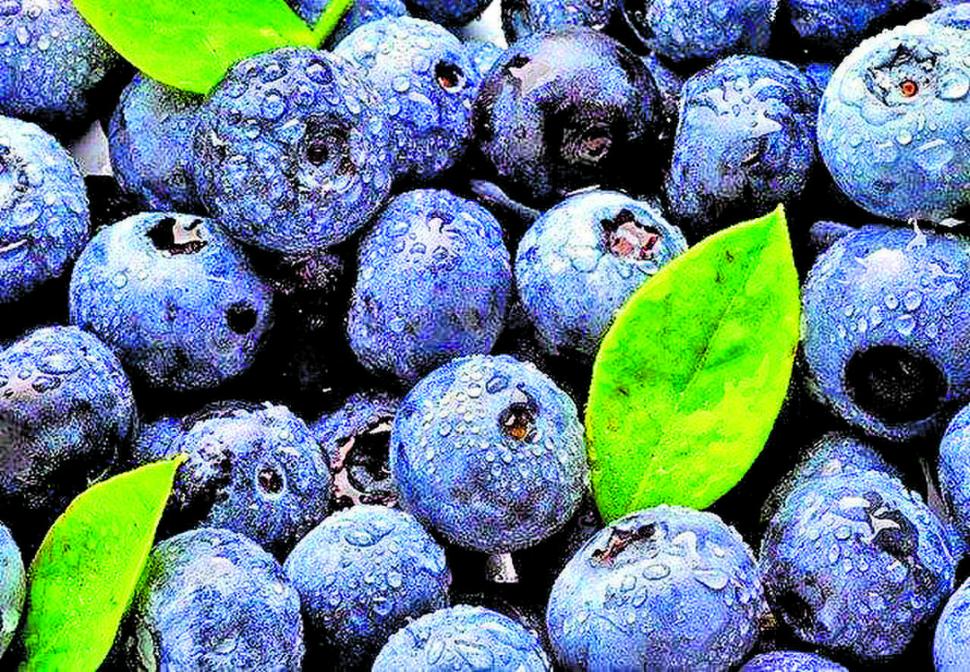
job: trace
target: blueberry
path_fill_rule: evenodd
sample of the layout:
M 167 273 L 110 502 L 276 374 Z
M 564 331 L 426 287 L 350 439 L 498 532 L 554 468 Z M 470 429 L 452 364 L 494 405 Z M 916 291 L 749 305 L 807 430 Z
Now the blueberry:
M 970 405 L 956 414 L 947 428 L 940 445 L 938 466 L 940 487 L 963 538 L 970 540 Z
M 0 523 L 0 656 L 2 656 L 13 640 L 19 622 L 26 593 L 26 578 L 24 564 L 19 548 L 7 528 Z
M 766 52 L 771 35 L 771 29 L 779 0 L 619 0 L 620 13 L 636 40 L 642 47 L 678 62 L 695 60 L 710 61 L 734 54 L 761 54 Z
M 584 26 L 599 30 L 604 29 L 609 23 L 616 9 L 617 0 L 505 0 L 501 5 L 502 30 L 509 44 L 538 33 L 552 32 L 573 26 Z
M 74 132 L 93 115 L 92 104 L 104 95 L 102 85 L 124 62 L 78 13 L 72 0 L 5 0 L 0 6 L 0 35 L 4 35 L 3 56 L 0 60 L 0 113 L 34 121 L 53 131 Z
M 413 619 L 446 606 L 451 578 L 443 550 L 411 515 L 385 507 L 362 505 L 334 514 L 309 533 L 294 549 L 285 563 L 285 571 L 300 595 L 309 636 L 335 657 L 337 669 L 357 669 L 368 665 L 390 636 Z
M 658 90 L 642 61 L 613 39 L 589 28 L 571 28 L 558 32 L 531 36 L 512 45 L 495 64 L 483 83 L 475 105 L 476 136 L 488 165 L 514 198 L 533 203 L 552 203 L 578 188 L 597 185 L 607 188 L 640 185 L 651 167 L 660 163 L 657 137 L 661 124 Z
M 479 16 L 492 0 L 404 0 L 409 11 L 413 16 L 428 20 L 449 27 L 456 27 L 464 25 Z
M 675 71 L 671 67 L 655 54 L 651 53 L 642 58 L 644 64 L 654 80 L 659 92 L 660 108 L 663 120 L 663 139 L 671 142 L 678 124 L 680 99 L 686 79 Z
M 391 142 L 383 103 L 356 68 L 325 52 L 302 48 L 285 48 L 251 57 L 235 65 L 202 106 L 194 143 L 196 185 L 203 203 L 240 241 L 271 251 L 290 253 L 307 252 L 342 241 L 360 229 L 375 214 L 390 191 L 391 172 Z
M 784 650 L 780 650 L 757 655 L 740 668 L 739 672 L 849 672 L 845 667 L 817 654 Z
M 142 466 L 154 462 L 173 458 L 178 454 L 174 444 L 182 432 L 182 419 L 175 417 L 161 417 L 150 423 L 142 423 L 137 434 L 132 442 L 129 462 L 132 467 Z
M 947 602 L 936 625 L 933 647 L 934 672 L 961 672 L 965 670 L 967 662 L 970 658 L 970 580 L 962 584 Z
M 172 452 L 188 454 L 188 461 L 181 467 L 175 484 L 173 498 L 175 508 L 185 522 L 196 522 L 204 526 L 228 529 L 245 535 L 280 557 L 326 516 L 331 498 L 331 474 L 319 447 L 306 424 L 285 407 L 271 404 L 244 404 L 237 402 L 212 405 L 183 420 L 181 432 L 172 443 Z
M 0 499 L 8 516 L 16 512 L 47 521 L 62 512 L 70 500 L 107 472 L 115 463 L 119 449 L 127 444 L 137 420 L 130 384 L 117 358 L 97 338 L 74 327 L 50 327 L 36 330 L 0 352 Z
M 815 119 L 818 97 L 810 80 L 793 65 L 757 56 L 738 56 L 725 59 L 691 77 L 684 86 L 671 166 L 665 185 L 671 219 L 685 227 L 689 235 L 700 238 L 727 225 L 762 214 L 781 202 L 792 205 L 804 191 L 817 164 L 815 141 Z
M 406 17 L 383 19 L 363 25 L 338 44 L 333 53 L 360 68 L 387 104 L 387 123 L 392 133 L 395 150 L 394 171 L 400 177 L 427 180 L 452 167 L 463 155 L 472 138 L 472 104 L 480 82 L 480 77 L 464 46 L 456 37 L 440 26 L 422 20 Z
M 0 116 L 0 305 L 16 301 L 48 280 L 61 276 L 84 247 L 89 235 L 89 210 L 84 181 L 72 158 L 51 136 L 33 124 Z
M 836 64 L 825 62 L 810 62 L 801 66 L 802 71 L 812 83 L 820 99 L 824 93 L 835 71 Z
M 459 546 L 488 553 L 508 552 L 532 546 L 564 526 L 576 510 L 587 486 L 588 476 L 582 429 L 574 402 L 538 369 L 507 356 L 473 356 L 452 361 L 424 378 L 407 394 L 394 420 L 391 437 L 391 469 L 398 486 L 402 505 L 427 526 Z
M 921 0 L 786 0 L 791 23 L 801 40 L 803 48 L 812 52 L 843 53 L 852 49 L 878 25 L 884 25 L 894 17 L 921 5 Z
M 818 138 L 821 154 L 839 188 L 862 208 L 881 217 L 902 221 L 914 218 L 939 222 L 957 216 L 970 202 L 970 135 L 967 131 L 970 121 L 970 29 L 917 20 L 864 42 L 838 66 L 823 97 L 818 122 Z
M 803 287 L 803 354 L 808 367 L 810 390 L 844 420 L 873 436 L 899 441 L 923 435 L 945 422 L 947 410 L 955 403 L 970 401 L 970 363 L 961 355 L 970 325 L 964 318 L 970 311 L 970 287 L 965 279 L 970 266 L 970 243 L 961 237 L 872 224 L 841 238 L 819 256 Z
M 466 52 L 475 70 L 478 74 L 478 81 L 479 87 L 485 77 L 504 52 L 505 50 L 494 43 L 494 42 L 482 40 L 472 40 L 465 42 Z
M 280 565 L 268 554 L 244 536 L 225 530 L 204 528 L 183 533 L 159 543 L 151 553 L 130 615 L 129 634 L 124 643 L 128 669 L 151 670 L 272 670 L 282 672 L 299 672 L 304 654 L 303 632 L 298 594 L 289 583 Z
M 171 88 L 140 74 L 124 90 L 109 125 L 109 148 L 114 175 L 125 190 L 136 195 L 145 208 L 161 211 L 197 212 L 200 208 L 195 191 L 193 172 L 192 141 L 198 121 L 198 112 L 203 98 Z
M 758 621 L 767 611 L 753 553 L 736 532 L 715 515 L 680 507 L 661 506 L 627 515 L 595 534 L 569 561 L 552 588 L 547 613 L 547 629 L 558 660 L 568 670 L 726 670 L 741 662 L 758 639 Z
M 337 44 L 349 34 L 364 24 L 384 18 L 406 16 L 407 10 L 402 0 L 356 0 L 341 20 L 328 40 L 328 44 Z M 327 0 L 286 0 L 308 24 L 315 25 L 320 19 L 327 4 Z
M 590 358 L 595 355 L 601 340 L 617 312 L 636 290 L 673 258 L 687 250 L 687 244 L 678 228 L 669 224 L 656 207 L 616 192 L 588 191 L 570 197 L 541 216 L 520 241 L 515 267 L 517 286 L 520 299 L 545 342 L 556 352 L 578 352 Z
M 458 356 L 490 352 L 502 328 L 511 287 L 511 266 L 499 223 L 485 208 L 445 191 L 419 190 L 399 195 L 383 211 L 360 244 L 358 273 L 347 321 L 348 341 L 362 364 L 373 372 L 388 373 L 412 383 L 434 368 Z
M 423 616 L 394 634 L 378 655 L 372 672 L 394 672 L 405 669 L 415 672 L 476 672 L 483 669 L 492 672 L 549 672 L 552 668 L 536 634 L 510 618 L 489 609 L 465 605 L 458 605 Z
M 931 618 L 953 587 L 955 564 L 943 524 L 921 499 L 896 479 L 876 471 L 805 480 L 791 491 L 775 514 L 762 541 L 760 566 L 766 592 L 776 614 L 805 642 L 869 663 L 887 661 L 903 652 L 921 625 Z
M 310 428 L 328 460 L 334 475 L 334 496 L 336 507 L 343 508 L 360 504 L 381 504 L 392 507 L 397 501 L 397 490 L 390 472 L 389 461 L 389 442 L 392 423 L 401 399 L 386 392 L 371 391 L 351 394 L 336 411 L 322 415 Z
M 214 387 L 246 370 L 251 364 L 272 321 L 272 291 L 253 272 L 243 252 L 214 221 L 192 216 L 157 213 L 134 216 L 101 230 L 86 247 L 74 269 L 71 282 L 70 303 L 72 322 L 98 335 L 118 354 L 122 361 L 153 387 L 180 391 Z

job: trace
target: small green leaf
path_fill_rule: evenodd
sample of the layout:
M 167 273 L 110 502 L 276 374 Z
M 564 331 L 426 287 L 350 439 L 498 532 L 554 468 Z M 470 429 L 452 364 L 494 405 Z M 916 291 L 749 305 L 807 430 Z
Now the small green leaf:
M 76 498 L 48 532 L 29 569 L 26 617 L 22 636 L 26 657 L 21 666 L 21 672 L 46 672 L 51 670 L 96 671 L 110 651 L 119 626 L 132 598 L 152 547 L 157 527 L 171 491 L 175 472 L 185 458 L 180 456 L 172 460 L 151 464 L 114 477 L 91 487 Z
M 727 229 L 701 242 L 644 284 L 626 304 L 605 337 L 595 361 L 586 417 L 587 438 L 595 500 L 604 518 L 610 521 L 629 512 L 664 503 L 706 508 L 733 487 L 742 478 L 764 446 L 787 392 L 799 335 L 799 285 L 782 206 L 768 216 Z
M 318 46 L 325 35 L 317 35 L 291 9 L 283 0 L 73 0 L 77 10 L 110 45 L 137 68 L 151 77 L 173 87 L 196 93 L 207 93 L 220 82 L 233 64 L 250 56 L 284 46 Z M 331 9 L 328 5 L 324 18 Z

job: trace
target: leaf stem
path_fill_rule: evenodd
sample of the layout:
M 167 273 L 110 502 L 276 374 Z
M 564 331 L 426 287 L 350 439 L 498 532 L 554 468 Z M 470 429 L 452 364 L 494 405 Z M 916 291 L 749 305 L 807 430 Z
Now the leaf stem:
M 330 0 L 324 10 L 319 20 L 313 29 L 313 35 L 318 47 L 322 47 L 324 43 L 334 30 L 339 22 L 352 6 L 355 0 Z

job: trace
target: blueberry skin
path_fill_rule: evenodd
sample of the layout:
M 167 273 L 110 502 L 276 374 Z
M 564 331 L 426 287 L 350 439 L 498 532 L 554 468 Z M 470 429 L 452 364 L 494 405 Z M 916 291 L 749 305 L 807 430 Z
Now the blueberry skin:
M 735 530 L 713 514 L 663 505 L 626 515 L 597 533 L 570 559 L 552 587 L 546 618 L 547 629 L 559 663 L 567 670 L 665 670 L 718 671 L 732 668 L 744 659 L 759 637 L 758 620 L 767 610 L 753 554 Z
M 970 313 L 969 242 L 961 237 L 872 224 L 841 238 L 818 257 L 803 286 L 802 347 L 810 391 L 846 422 L 873 436 L 898 441 L 919 437 L 940 428 L 950 407 L 970 400 L 970 367 L 962 353 L 970 333 L 966 315 Z
M 84 20 L 77 11 L 72 0 L 9 0 L 0 7 L 0 34 L 5 38 L 0 44 L 0 113 L 36 122 L 51 131 L 76 131 L 92 115 L 92 103 L 97 102 L 99 85 L 123 63 L 121 58 Z
M 391 470 L 397 483 L 402 505 L 428 527 L 458 546 L 487 553 L 511 552 L 534 545 L 563 527 L 577 509 L 589 482 L 582 428 L 573 401 L 533 365 L 505 356 L 473 356 L 450 361 L 419 382 L 406 396 L 394 420 L 391 436 Z
M 272 670 L 282 672 L 300 672 L 304 652 L 303 632 L 299 598 L 278 562 L 249 539 L 228 530 L 202 528 L 177 535 L 159 543 L 151 553 L 130 614 L 130 633 L 124 645 L 129 669 L 165 672 L 188 670 Z
M 357 0 L 351 6 L 340 22 L 335 30 L 328 39 L 328 44 L 337 44 L 348 35 L 364 24 L 384 18 L 406 16 L 407 10 L 402 0 Z M 288 4 L 311 26 L 317 23 L 328 3 L 326 0 L 287 0 Z
M 118 355 L 121 360 L 152 387 L 178 391 L 212 388 L 245 371 L 252 363 L 272 322 L 272 291 L 254 273 L 240 246 L 233 242 L 214 221 L 185 215 L 153 213 L 134 216 L 101 230 L 87 246 L 74 267 L 70 290 L 71 322 L 101 337 Z
M 639 287 L 675 257 L 687 250 L 687 244 L 679 229 L 669 224 L 655 206 L 618 193 L 597 190 L 585 192 L 570 197 L 541 216 L 520 241 L 515 266 L 516 284 L 521 302 L 547 345 L 555 352 L 577 352 L 592 358 L 616 313 Z
M 938 466 L 939 481 L 943 496 L 951 512 L 964 539 L 970 540 L 970 448 L 970 405 L 959 411 L 953 418 L 946 430 L 940 444 Z
M 873 25 L 891 13 L 897 12 L 919 5 L 920 0 L 787 0 L 790 21 L 807 49 L 814 52 L 821 50 L 830 53 L 845 53 L 854 48 L 871 29 Z
M 197 212 L 201 209 L 196 195 L 193 173 L 192 141 L 198 121 L 198 112 L 204 98 L 171 88 L 138 73 L 124 91 L 110 122 L 108 131 L 110 154 L 114 175 L 124 190 L 136 196 L 145 208 L 155 211 Z
M 0 117 L 0 305 L 16 301 L 46 281 L 61 276 L 83 248 L 89 237 L 89 209 L 84 180 L 70 155 L 49 135 L 36 125 L 10 118 Z
M 907 490 L 898 480 L 874 471 L 806 481 L 793 490 L 773 518 L 761 543 L 760 566 L 766 592 L 776 614 L 804 641 L 832 652 L 848 655 L 864 663 L 888 661 L 903 652 L 923 622 L 932 617 L 953 588 L 956 559 L 952 556 L 944 525 L 915 493 Z
M 487 165 L 513 197 L 530 205 L 554 203 L 576 189 L 596 185 L 606 188 L 632 186 L 644 180 L 644 169 L 661 163 L 658 138 L 662 125 L 657 88 L 642 61 L 618 42 L 592 29 L 576 27 L 553 33 L 534 35 L 512 45 L 498 60 L 482 84 L 475 106 L 476 138 Z M 628 170 L 631 165 L 639 166 L 637 171 Z
M 441 364 L 460 356 L 490 353 L 502 329 L 511 288 L 511 264 L 498 221 L 483 207 L 442 190 L 416 190 L 397 196 L 379 216 L 359 246 L 358 273 L 347 320 L 348 341 L 362 364 L 373 372 L 386 373 L 411 383 Z
M 223 528 L 242 534 L 282 558 L 300 539 L 327 515 L 331 494 L 332 477 L 325 459 L 306 424 L 285 407 L 268 403 L 246 404 L 236 402 L 211 406 L 182 421 L 182 431 L 172 445 L 172 452 L 188 454 L 188 460 L 179 470 L 173 493 L 174 507 L 185 519 L 205 526 Z
M 818 97 L 810 80 L 792 64 L 756 56 L 736 56 L 725 59 L 689 78 L 683 89 L 671 166 L 665 182 L 665 190 L 671 219 L 684 227 L 689 236 L 703 237 L 726 226 L 764 213 L 782 202 L 790 205 L 801 196 L 818 164 L 815 143 L 815 119 Z
M 24 565 L 20 550 L 9 531 L 4 525 L 0 524 L 0 656 L 2 656 L 13 640 L 19 623 L 26 592 L 26 578 Z
M 938 222 L 955 216 L 970 203 L 970 135 L 966 130 L 970 122 L 970 32 L 938 23 L 916 21 L 863 42 L 837 67 L 822 100 L 818 121 L 819 150 L 838 187 L 858 205 L 876 215 L 902 222 L 913 218 Z
M 203 105 L 194 141 L 196 186 L 201 199 L 210 212 L 240 241 L 272 252 L 303 253 L 339 243 L 363 227 L 377 211 L 389 193 L 391 180 L 391 141 L 384 107 L 376 92 L 356 68 L 326 52 L 303 48 L 285 48 L 248 58 L 235 65 Z
M 935 672 L 961 672 L 966 669 L 966 663 L 970 658 L 970 581 L 965 581 L 948 600 L 936 624 L 933 646 L 933 656 Z
M 0 499 L 7 512 L 20 512 L 45 520 L 61 513 L 72 499 L 111 468 L 121 447 L 127 444 L 138 421 L 130 383 L 115 355 L 97 338 L 74 327 L 56 327 L 40 328 L 0 351 Z
M 132 443 L 129 459 L 129 466 L 133 468 L 154 462 L 170 459 L 176 456 L 175 444 L 182 431 L 182 419 L 175 417 L 162 417 L 150 423 L 142 423 Z
M 333 53 L 361 69 L 387 105 L 387 119 L 395 149 L 393 168 L 397 177 L 426 181 L 454 166 L 464 154 L 472 139 L 472 105 L 481 80 L 464 46 L 456 37 L 440 26 L 423 20 L 404 17 L 383 19 L 363 25 L 338 44 Z
M 758 655 L 753 658 L 740 668 L 739 672 L 850 672 L 845 667 L 817 654 L 786 650 L 784 651 L 775 651 Z
M 970 29 L 970 4 L 963 0 L 944 0 L 942 4 L 938 10 L 924 17 L 929 23 L 940 25 L 962 30 L 966 30 Z
M 734 54 L 761 54 L 766 52 L 771 35 L 771 27 L 780 0 L 619 0 L 620 12 L 626 23 L 643 48 L 653 51 L 676 62 L 697 60 L 710 61 Z
M 494 43 L 490 41 L 480 40 L 473 40 L 465 42 L 466 52 L 475 70 L 478 74 L 478 84 L 479 88 L 485 77 L 504 52 L 505 50 Z
M 501 3 L 502 30 L 509 44 L 538 33 L 551 32 L 574 26 L 583 26 L 599 30 L 605 29 L 616 10 L 617 0 L 508 0 Z
M 431 21 L 446 27 L 454 28 L 466 24 L 480 15 L 489 4 L 491 0 L 404 0 L 409 11 L 413 16 Z
M 415 672 L 476 672 L 483 669 L 492 672 L 550 672 L 552 668 L 536 634 L 510 618 L 494 611 L 476 606 L 458 605 L 420 617 L 393 635 L 377 657 L 371 672 L 394 672 L 405 669 Z
M 651 53 L 643 57 L 642 61 L 653 78 L 659 92 L 660 108 L 664 122 L 663 137 L 668 141 L 672 140 L 677 127 L 681 95 L 686 79 L 673 70 L 655 54 Z
M 410 514 L 381 506 L 360 505 L 334 514 L 309 533 L 294 549 L 285 563 L 285 572 L 300 595 L 308 632 L 312 640 L 335 654 L 338 669 L 361 669 L 367 666 L 392 634 L 415 618 L 447 606 L 451 575 L 446 563 L 444 551 Z

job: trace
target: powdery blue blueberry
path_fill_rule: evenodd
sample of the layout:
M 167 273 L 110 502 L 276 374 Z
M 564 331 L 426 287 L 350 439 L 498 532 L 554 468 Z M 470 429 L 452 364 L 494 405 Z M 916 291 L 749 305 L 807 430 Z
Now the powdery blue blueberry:
M 84 180 L 70 155 L 49 135 L 36 125 L 0 116 L 0 305 L 18 300 L 44 282 L 62 275 L 87 242 L 89 234 L 89 212 Z
M 406 396 L 394 420 L 391 437 L 391 469 L 399 489 L 402 506 L 428 527 L 456 545 L 488 553 L 510 552 L 533 546 L 563 527 L 577 509 L 588 484 L 588 474 L 582 428 L 574 402 L 537 368 L 508 356 L 473 356 L 451 361 L 420 381 Z
M 570 26 L 583 26 L 599 30 L 605 29 L 616 10 L 617 0 L 508 0 L 501 3 L 502 29 L 509 44 L 537 33 L 553 32 Z
M 386 122 L 392 134 L 395 151 L 393 169 L 398 177 L 419 180 L 429 180 L 451 167 L 463 156 L 472 136 L 472 105 L 481 80 L 464 46 L 456 37 L 440 26 L 423 20 L 403 17 L 377 20 L 361 26 L 338 44 L 333 53 L 360 68 L 385 102 L 387 110 Z
M 486 608 L 464 605 L 457 605 L 421 617 L 394 634 L 381 651 L 372 667 L 373 672 L 395 672 L 405 669 L 415 672 L 476 672 L 483 669 L 492 672 L 551 672 L 552 668 L 536 634 L 511 618 Z
M 766 592 L 775 613 L 805 642 L 869 663 L 888 661 L 906 649 L 919 627 L 932 617 L 953 588 L 956 560 L 952 554 L 944 525 L 915 492 L 908 490 L 896 479 L 875 471 L 807 480 L 793 489 L 774 516 L 761 543 L 760 566 Z
M 970 579 L 962 584 L 947 602 L 941 613 L 936 625 L 933 647 L 934 672 L 963 672 L 970 657 Z
M 861 44 L 838 66 L 823 97 L 818 120 L 818 140 L 821 154 L 838 187 L 857 204 L 875 215 L 901 221 L 913 218 L 938 222 L 955 217 L 970 204 L 970 87 L 970 30 L 920 20 L 884 33 Z
M 356 0 L 351 6 L 327 41 L 330 44 L 337 44 L 348 35 L 362 25 L 377 20 L 390 17 L 407 16 L 407 10 L 402 0 Z M 311 26 L 317 23 L 328 3 L 327 0 L 287 0 L 288 4 Z
M 970 402 L 970 362 L 961 354 L 970 335 L 970 255 L 970 242 L 961 237 L 872 224 L 840 238 L 818 257 L 803 287 L 802 340 L 810 391 L 845 421 L 869 434 L 892 440 L 906 440 L 940 428 L 953 404 Z
M 830 53 L 847 52 L 857 46 L 862 39 L 878 25 L 887 25 L 893 16 L 899 16 L 902 12 L 916 8 L 922 0 L 786 0 L 791 23 L 807 49 L 813 52 L 822 51 Z
M 738 56 L 725 59 L 691 77 L 683 88 L 671 167 L 665 183 L 670 218 L 687 229 L 689 236 L 702 237 L 723 227 L 765 213 L 780 202 L 791 204 L 802 195 L 817 164 L 815 129 L 818 96 L 810 80 L 792 64 L 756 56 Z
M 100 336 L 118 355 L 123 362 L 153 387 L 178 391 L 211 388 L 245 371 L 252 363 L 272 322 L 272 291 L 255 275 L 241 247 L 231 240 L 213 220 L 184 215 L 153 213 L 134 216 L 101 230 L 87 246 L 75 265 L 71 281 L 70 304 L 72 322 Z
M 323 415 L 311 425 L 311 431 L 329 462 L 334 475 L 334 498 L 337 509 L 359 504 L 381 504 L 392 507 L 397 501 L 397 490 L 390 472 L 389 461 L 389 444 L 391 427 L 400 402 L 398 396 L 376 390 L 351 394 L 335 411 Z
M 123 64 L 122 59 L 84 20 L 77 11 L 72 0 L 5 0 L 0 6 L 0 78 L 0 113 L 34 121 L 53 131 L 75 131 L 96 111 L 91 108 L 102 97 L 101 84 Z
M 754 556 L 737 532 L 713 514 L 665 505 L 629 514 L 609 525 L 584 544 L 564 568 L 552 587 L 546 618 L 547 630 L 558 661 L 567 670 L 689 670 L 696 672 L 728 670 L 743 661 L 759 637 L 758 621 L 767 610 Z
M 779 0 L 619 0 L 620 13 L 636 39 L 645 48 L 677 62 L 696 60 L 710 61 L 734 54 L 760 54 L 766 52 L 770 40 L 772 27 Z
M 943 497 L 947 504 L 964 539 L 970 540 L 970 406 L 966 406 L 955 415 L 947 428 L 940 445 L 938 465 L 939 481 Z
M 189 457 L 178 473 L 173 492 L 173 507 L 183 522 L 228 529 L 243 534 L 279 557 L 283 557 L 300 538 L 327 516 L 331 495 L 331 473 L 318 445 L 304 422 L 282 405 L 234 403 L 214 404 L 182 421 L 182 430 L 171 446 L 174 454 L 184 453 Z
M 396 197 L 379 216 L 359 246 L 358 271 L 347 322 L 348 341 L 362 364 L 371 371 L 390 374 L 409 383 L 457 356 L 489 353 L 502 330 L 511 286 L 511 264 L 498 221 L 483 207 L 442 190 L 415 190 Z
M 119 450 L 127 444 L 137 421 L 134 399 L 129 381 L 115 355 L 97 338 L 74 327 L 49 327 L 36 330 L 0 352 L 0 497 L 8 523 L 18 513 L 47 523 L 63 511 L 71 500 L 115 465 Z
M 385 107 L 375 91 L 356 68 L 326 52 L 303 48 L 285 48 L 248 58 L 235 65 L 202 106 L 194 143 L 196 187 L 203 203 L 234 237 L 248 244 L 279 253 L 301 253 L 336 244 L 359 230 L 378 210 L 391 189 L 391 142 Z
M 937 11 L 925 17 L 925 20 L 932 24 L 936 24 L 958 29 L 965 30 L 970 29 L 970 4 L 964 0 L 943 0 L 942 4 L 938 3 L 940 7 Z
M 485 77 L 504 52 L 504 49 L 500 47 L 493 42 L 484 40 L 473 40 L 465 42 L 465 48 L 474 67 L 478 74 L 478 82 L 479 86 Z
M 447 27 L 459 27 L 478 17 L 490 3 L 490 0 L 404 0 L 409 11 L 413 16 L 428 20 Z
M 203 528 L 177 535 L 159 543 L 151 553 L 131 610 L 130 633 L 123 644 L 129 670 L 273 670 L 280 672 L 300 672 L 304 652 L 303 630 L 299 597 L 276 560 L 249 539 L 228 530 Z
M 108 135 L 111 161 L 115 178 L 124 190 L 136 196 L 147 209 L 158 211 L 198 212 L 200 208 L 194 186 L 192 143 L 203 97 L 170 88 L 139 73 L 125 89 L 110 122 Z
M 4 525 L 0 524 L 0 656 L 2 656 L 12 642 L 19 623 L 26 592 L 26 577 L 24 565 L 20 550 L 9 531 Z
M 739 672 L 849 672 L 847 668 L 824 657 L 817 654 L 803 652 L 783 650 L 764 653 L 754 657 L 741 667 Z
M 570 197 L 541 216 L 520 241 L 515 265 L 516 283 L 520 300 L 547 346 L 555 352 L 577 352 L 592 358 L 616 313 L 637 289 L 671 260 L 688 249 L 687 244 L 678 228 L 669 224 L 655 206 L 616 192 L 588 191 Z
M 357 669 L 368 665 L 393 633 L 417 617 L 447 606 L 451 576 L 446 563 L 444 551 L 410 514 L 381 506 L 360 505 L 334 514 L 309 533 L 293 550 L 285 564 L 285 572 L 300 595 L 310 641 L 330 654 L 337 669 Z
M 642 187 L 648 172 L 660 166 L 659 137 L 662 126 L 657 88 L 643 61 L 614 39 L 586 27 L 573 27 L 557 32 L 533 35 L 512 45 L 497 61 L 482 84 L 475 106 L 476 138 L 486 166 L 512 198 L 528 205 L 551 205 L 577 189 L 597 185 L 603 188 Z
M 174 444 L 182 432 L 182 419 L 175 417 L 161 417 L 149 423 L 142 423 L 132 443 L 129 462 L 133 468 L 154 462 L 174 458 L 177 454 Z

